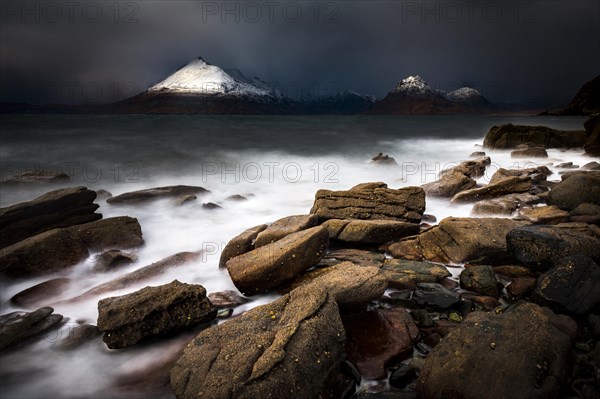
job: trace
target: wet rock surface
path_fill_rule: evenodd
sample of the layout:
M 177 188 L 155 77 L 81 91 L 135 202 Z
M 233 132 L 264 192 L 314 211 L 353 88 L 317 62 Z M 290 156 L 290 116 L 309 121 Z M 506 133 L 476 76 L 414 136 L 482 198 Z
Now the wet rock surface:
M 30 308 L 41 305 L 45 303 L 48 304 L 51 299 L 61 294 L 68 289 L 72 282 L 72 280 L 68 278 L 55 278 L 50 280 L 37 284 L 22 291 L 14 295 L 10 300 L 13 304 L 26 308 Z
M 61 228 L 83 223 L 91 222 L 100 219 L 103 215 L 95 213 L 98 207 L 94 202 L 96 196 L 95 192 L 84 187 L 74 187 L 51 191 L 30 201 L 20 203 L 0 209 L 0 248 L 6 247 L 25 239 L 55 228 Z
M 473 266 L 463 270 L 460 275 L 460 284 L 462 288 L 477 293 L 494 297 L 497 297 L 501 294 L 502 286 L 497 280 L 493 268 L 490 266 Z
M 206 296 L 206 291 L 202 286 L 186 284 L 176 280 L 171 283 L 156 287 L 148 287 L 127 295 L 102 299 L 98 304 L 98 328 L 104 332 L 103 340 L 110 349 L 117 349 L 132 346 L 145 339 L 167 336 L 212 320 L 216 317 L 216 310 Z
M 589 313 L 600 305 L 600 266 L 590 258 L 585 256 L 573 256 L 564 258 L 557 262 L 554 267 L 539 277 L 534 294 L 537 300 L 560 311 L 566 311 L 572 314 L 582 314 Z
M 442 279 L 451 275 L 449 271 L 443 266 L 437 264 L 426 262 L 413 261 L 402 259 L 387 259 L 382 267 L 381 272 L 386 278 L 390 287 L 394 287 L 403 288 L 420 283 L 436 283 L 441 281 Z
M 558 316 L 546 309 L 530 303 L 523 303 L 501 314 L 477 312 L 472 313 L 434 349 L 427 359 L 418 379 L 417 390 L 419 398 L 446 398 L 450 395 L 462 398 L 558 398 L 561 389 L 567 378 L 571 353 L 572 337 L 563 325 L 573 326 L 574 322 L 564 316 Z M 505 370 L 508 364 L 511 368 L 511 373 L 498 373 L 498 370 Z
M 527 222 L 492 218 L 455 218 L 451 217 L 443 220 L 437 225 L 413 238 L 408 238 L 389 246 L 389 252 L 395 257 L 413 260 L 426 260 L 442 263 L 463 263 L 468 261 L 479 260 L 483 261 L 488 260 L 496 264 L 505 260 L 509 257 L 506 248 L 506 233 L 518 227 L 527 225 Z
M 311 213 L 318 216 L 319 220 L 338 219 L 361 219 L 365 220 L 382 219 L 405 221 L 413 223 L 419 223 L 425 208 L 425 194 L 422 188 L 416 187 L 408 187 L 400 189 L 389 189 L 385 183 L 364 183 L 345 191 L 317 190 Z
M 560 208 L 569 211 L 574 209 L 579 205 L 585 203 L 600 205 L 600 176 L 590 173 L 589 174 L 584 173 L 569 176 L 553 187 L 548 196 L 548 204 L 555 205 Z
M 71 234 L 86 245 L 90 249 L 96 251 L 103 251 L 111 249 L 128 249 L 140 247 L 144 244 L 141 227 L 137 219 L 125 216 L 121 216 L 99 220 L 94 222 L 74 226 L 68 229 Z
M 135 263 L 138 260 L 136 255 L 127 253 L 120 250 L 109 250 L 97 256 L 96 261 L 92 269 L 97 272 L 105 272 L 114 271 L 115 269 Z
M 33 338 L 42 336 L 42 334 L 58 327 L 63 319 L 63 315 L 53 314 L 54 309 L 50 307 L 44 307 L 29 313 L 23 312 L 14 312 L 0 316 L 0 352 L 15 346 L 22 344 Z
M 492 127 L 486 135 L 483 143 L 485 148 L 498 149 L 509 149 L 514 148 L 520 144 L 531 143 L 548 148 L 563 148 L 582 147 L 588 139 L 585 131 L 563 131 L 550 128 L 543 126 L 530 126 L 506 124 Z
M 593 235 L 593 230 L 586 228 L 580 229 L 570 224 L 562 224 L 555 226 L 526 226 L 517 228 L 508 232 L 506 239 L 509 252 L 524 265 L 538 271 L 546 271 L 557 261 L 567 256 L 584 255 L 591 257 L 596 261 L 600 260 L 600 240 Z
M 349 360 L 356 366 L 363 378 L 370 379 L 380 379 L 387 378 L 387 368 L 395 363 L 408 357 L 412 354 L 412 345 L 420 333 L 409 313 L 404 308 L 394 308 L 347 315 L 343 316 L 343 322 L 348 339 L 346 345 Z

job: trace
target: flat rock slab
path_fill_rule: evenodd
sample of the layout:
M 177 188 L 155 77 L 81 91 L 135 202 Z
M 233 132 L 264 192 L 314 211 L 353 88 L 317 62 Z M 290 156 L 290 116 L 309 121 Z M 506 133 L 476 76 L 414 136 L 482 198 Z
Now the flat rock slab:
M 473 312 L 453 331 L 449 333 L 427 358 L 419 376 L 417 387 L 418 397 L 424 399 L 441 399 L 451 397 L 466 399 L 478 399 L 482 398 L 497 399 L 540 399 L 557 398 L 561 387 L 565 384 L 570 371 L 569 366 L 572 344 L 571 330 L 576 327 L 575 322 L 566 316 L 557 316 L 548 309 L 534 304 L 525 302 L 500 315 L 493 312 Z M 509 367 L 511 372 L 499 372 Z
M 518 194 L 511 194 L 487 200 L 482 200 L 475 203 L 471 213 L 474 215 L 510 215 L 517 210 L 520 206 L 537 204 L 543 201 L 540 197 L 527 193 L 522 193 Z
M 570 218 L 569 212 L 560 209 L 553 205 L 545 206 L 525 208 L 520 209 L 518 216 L 535 224 L 555 224 L 569 222 Z
M 559 311 L 566 311 L 572 314 L 586 314 L 595 309 L 600 303 L 600 266 L 590 258 L 585 256 L 574 256 L 564 258 L 556 263 L 554 267 L 539 277 L 536 286 L 534 294 L 536 298 L 551 307 L 555 308 Z
M 129 192 L 110 198 L 105 201 L 109 204 L 136 204 L 163 199 L 172 199 L 187 195 L 201 195 L 210 193 L 210 191 L 202 187 L 196 186 L 191 186 L 179 185 L 177 186 L 170 186 L 153 188 Z
M 328 244 L 329 237 L 326 229 L 322 225 L 291 234 L 273 243 L 265 245 L 231 259 L 225 264 L 235 286 L 245 295 L 249 296 L 267 292 L 281 284 L 292 281 L 297 275 L 318 263 L 324 255 Z
M 552 267 L 554 263 L 567 256 L 582 255 L 589 256 L 597 262 L 600 261 L 600 239 L 594 236 L 594 231 L 586 225 L 586 229 L 579 229 L 571 223 L 552 226 L 524 226 L 511 230 L 507 235 L 507 247 L 509 252 L 522 264 L 532 269 L 543 272 Z
M 352 220 L 330 219 L 322 224 L 328 230 L 330 239 L 334 239 L 339 241 L 364 244 L 380 244 L 417 234 L 420 229 L 419 224 L 404 222 L 385 220 Z
M 84 187 L 74 187 L 51 191 L 30 201 L 20 203 L 4 208 L 0 208 L 0 248 L 6 247 L 33 236 L 55 228 L 60 228 L 93 221 L 100 219 L 103 215 L 94 213 L 99 206 L 93 203 L 96 197 L 95 192 Z
M 409 238 L 393 244 L 388 247 L 389 251 L 394 257 L 412 260 L 427 260 L 440 263 L 463 263 L 476 260 L 488 261 L 494 264 L 504 261 L 509 257 L 506 248 L 506 234 L 515 228 L 527 225 L 528 222 L 494 218 L 457 218 L 451 217 L 443 220 L 437 225 L 413 238 Z
M 436 181 L 425 184 L 421 186 L 428 196 L 450 198 L 462 191 L 468 190 L 476 187 L 476 181 L 473 179 L 458 171 L 453 170 L 447 173 L 445 173 Z
M 113 249 L 128 249 L 141 247 L 144 243 L 141 227 L 137 219 L 126 216 L 122 216 L 99 220 L 94 222 L 79 225 L 71 227 L 68 230 L 71 234 L 86 245 L 90 249 L 96 251 L 103 251 Z
M 388 377 L 386 368 L 412 355 L 412 347 L 413 343 L 419 335 L 419 330 L 409 313 L 403 308 L 388 309 L 345 315 L 343 321 L 348 339 L 346 346 L 349 360 L 355 365 L 363 378 L 368 379 L 383 379 Z
M 38 306 L 46 302 L 46 305 L 53 298 L 67 290 L 71 283 L 71 279 L 67 278 L 56 278 L 35 285 L 20 292 L 14 295 L 10 300 L 13 304 L 26 308 L 30 308 Z
M 104 332 L 103 340 L 109 348 L 116 349 L 131 346 L 145 339 L 167 336 L 215 319 L 217 312 L 206 296 L 206 290 L 200 285 L 190 285 L 174 280 L 172 283 L 156 287 L 148 287 L 127 295 L 102 299 L 98 304 L 98 328 Z
M 339 369 L 344 357 L 345 332 L 339 315 L 338 304 L 348 300 L 355 301 L 362 288 L 379 280 L 378 269 L 349 265 L 350 269 L 329 274 L 307 285 L 294 290 L 269 304 L 254 308 L 237 317 L 202 332 L 189 344 L 171 372 L 171 385 L 177 398 L 231 398 L 250 399 L 274 397 L 291 397 L 301 399 L 311 399 L 319 397 L 337 397 L 341 395 L 333 393 L 332 376 L 340 373 Z M 362 296 L 362 300 L 373 299 L 371 291 L 370 295 Z
M 418 224 L 425 209 L 425 193 L 421 187 L 408 187 L 400 189 L 391 189 L 383 182 L 360 184 L 346 191 L 318 190 L 315 196 L 315 201 L 310 213 L 318 215 L 319 220 L 338 219 L 356 219 L 371 220 L 382 219 L 404 221 Z
M 23 343 L 32 338 L 58 327 L 63 319 L 63 315 L 53 314 L 54 309 L 50 307 L 44 307 L 30 313 L 22 312 L 15 312 L 0 316 L 0 351 L 4 350 Z

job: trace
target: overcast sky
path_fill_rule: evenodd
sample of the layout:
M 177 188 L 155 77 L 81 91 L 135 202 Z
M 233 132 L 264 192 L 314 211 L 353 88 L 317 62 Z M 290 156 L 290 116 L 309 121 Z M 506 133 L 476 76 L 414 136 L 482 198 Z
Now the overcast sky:
M 304 94 L 328 94 L 344 90 L 351 90 L 383 97 L 405 76 L 419 74 L 433 87 L 447 90 L 466 85 L 474 87 L 494 102 L 535 103 L 550 107 L 565 105 L 584 82 L 600 74 L 600 1 L 472 1 L 338 1 L 113 1 L 26 1 L 2 0 L 0 20 L 0 97 L 1 101 L 50 102 L 111 102 L 143 91 L 195 57 L 201 56 L 210 63 L 224 67 L 237 67 L 249 76 L 258 76 L 294 97 L 299 90 Z

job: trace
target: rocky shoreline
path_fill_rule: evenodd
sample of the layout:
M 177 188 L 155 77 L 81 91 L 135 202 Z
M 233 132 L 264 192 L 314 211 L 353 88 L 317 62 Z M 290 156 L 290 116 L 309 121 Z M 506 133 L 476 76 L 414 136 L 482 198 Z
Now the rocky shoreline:
M 54 312 L 53 305 L 89 300 L 98 301 L 98 321 L 81 321 L 76 334 L 54 344 L 62 351 L 84 346 L 100 335 L 107 347 L 121 352 L 177 337 L 173 351 L 148 369 L 122 379 L 109 396 L 125 396 L 133 393 L 148 397 L 219 398 L 596 398 L 600 393 L 600 165 L 594 158 L 581 167 L 564 163 L 559 181 L 548 179 L 552 173 L 547 166 L 497 170 L 485 186 L 477 182 L 493 160 L 481 150 L 470 159 L 440 173 L 438 180 L 419 187 L 392 188 L 381 182 L 366 182 L 344 190 L 318 190 L 309 214 L 290 216 L 253 227 L 232 238 L 221 252 L 220 266 L 239 291 L 207 292 L 203 286 L 176 281 L 114 297 L 110 294 L 143 282 L 168 270 L 187 266 L 202 254 L 196 251 L 176 254 L 65 299 L 61 294 L 76 282 L 61 277 L 35 284 L 11 298 L 11 303 L 28 311 L 0 315 L 0 357 L 21 350 L 39 336 L 60 327 L 67 320 Z M 33 200 L 0 209 L 0 274 L 9 281 L 26 281 L 72 267 L 93 254 L 99 255 L 93 271 L 101 273 L 135 263 L 135 250 L 145 245 L 139 220 L 125 216 L 102 219 L 94 202 L 101 194 L 109 205 L 134 205 L 163 199 L 178 207 L 209 192 L 200 186 L 168 186 L 111 196 L 81 187 L 57 189 Z M 585 123 L 586 132 L 565 132 L 546 128 L 505 125 L 490 129 L 482 149 L 512 149 L 512 158 L 543 159 L 547 148 L 583 148 L 589 156 L 597 156 L 600 121 L 596 115 Z M 425 214 L 427 198 L 444 198 L 451 204 L 472 204 L 472 217 L 447 217 L 432 225 L 436 218 Z M 280 293 L 276 300 L 231 317 L 235 308 L 264 293 Z M 393 168 L 393 158 L 380 154 L 372 160 Z

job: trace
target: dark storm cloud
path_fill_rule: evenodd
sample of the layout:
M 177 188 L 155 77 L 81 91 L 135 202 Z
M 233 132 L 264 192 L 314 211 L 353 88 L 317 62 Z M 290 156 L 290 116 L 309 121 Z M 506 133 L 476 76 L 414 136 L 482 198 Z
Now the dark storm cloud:
M 582 84 L 600 73 L 600 35 L 596 26 L 600 18 L 600 4 L 594 1 L 324 1 L 32 1 L 6 1 L 1 2 L 0 31 L 0 82 L 3 101 L 51 102 L 114 101 L 143 90 L 198 55 L 218 66 L 239 68 L 248 75 L 259 76 L 294 95 L 300 86 L 304 94 L 322 94 L 348 89 L 383 96 L 403 77 L 418 73 L 435 88 L 451 89 L 466 85 L 477 88 L 493 101 L 531 103 L 559 106 L 567 102 Z

